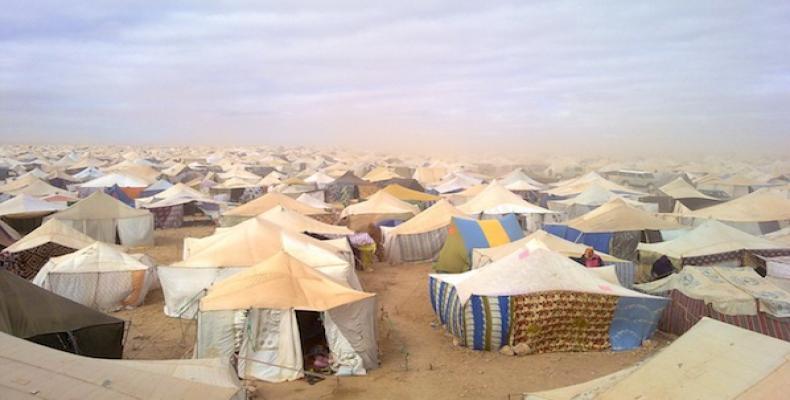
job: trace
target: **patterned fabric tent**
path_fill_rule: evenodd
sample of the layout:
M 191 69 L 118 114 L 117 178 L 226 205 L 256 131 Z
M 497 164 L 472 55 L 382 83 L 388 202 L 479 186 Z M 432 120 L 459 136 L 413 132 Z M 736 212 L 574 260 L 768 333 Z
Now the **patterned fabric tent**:
M 447 238 L 433 267 L 435 271 L 453 273 L 468 271 L 471 267 L 471 257 L 473 249 L 494 247 L 512 242 L 523 238 L 523 233 L 515 216 L 511 214 L 500 219 L 482 220 L 474 220 L 463 218 L 453 217 L 448 229 Z
M 704 317 L 708 317 L 790 342 L 790 294 L 760 276 L 751 268 L 706 267 L 688 266 L 679 273 L 654 282 L 637 285 L 637 289 L 644 292 L 668 297 L 672 301 L 670 306 L 665 309 L 658 327 L 663 331 L 679 335 L 685 333 L 698 321 Z
M 35 230 L 5 249 L 0 255 L 0 266 L 17 275 L 26 279 L 31 279 L 36 275 L 43 265 L 47 263 L 51 257 L 61 256 L 85 247 L 93 243 L 93 239 L 57 220 L 50 220 Z
M 523 249 L 485 267 L 460 274 L 432 274 L 429 279 L 429 293 L 432 306 L 440 321 L 462 345 L 478 350 L 496 351 L 507 345 L 528 353 L 571 351 L 626 350 L 638 347 L 654 333 L 661 314 L 668 301 L 662 298 L 639 293 L 602 279 L 579 264 L 558 253 L 543 249 L 528 250 Z

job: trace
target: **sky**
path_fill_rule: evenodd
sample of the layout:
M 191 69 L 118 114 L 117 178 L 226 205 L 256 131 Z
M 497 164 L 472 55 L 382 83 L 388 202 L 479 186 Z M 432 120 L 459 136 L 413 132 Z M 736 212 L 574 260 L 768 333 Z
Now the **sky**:
M 70 0 L 66 8 L 61 1 L 0 1 L 0 143 L 283 145 L 349 146 L 379 150 L 541 152 L 638 154 L 735 152 L 776 153 L 790 149 L 790 2 L 708 1 L 413 1 L 391 2 L 356 1 L 274 2 L 197 1 L 181 2 Z

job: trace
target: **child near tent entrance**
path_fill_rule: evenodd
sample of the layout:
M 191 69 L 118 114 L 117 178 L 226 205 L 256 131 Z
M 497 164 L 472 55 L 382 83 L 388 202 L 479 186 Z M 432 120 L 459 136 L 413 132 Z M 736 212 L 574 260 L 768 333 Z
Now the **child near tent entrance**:
M 597 255 L 592 247 L 588 247 L 585 251 L 581 258 L 581 263 L 585 265 L 588 268 L 596 268 L 602 266 L 603 262 L 600 256 Z

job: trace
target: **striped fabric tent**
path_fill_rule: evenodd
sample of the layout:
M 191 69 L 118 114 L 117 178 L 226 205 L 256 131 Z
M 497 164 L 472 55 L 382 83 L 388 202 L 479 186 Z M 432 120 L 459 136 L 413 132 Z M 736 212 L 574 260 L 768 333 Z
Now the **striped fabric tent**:
M 438 272 L 455 273 L 467 271 L 471 268 L 471 257 L 473 249 L 494 247 L 506 244 L 520 239 L 524 237 L 523 233 L 514 214 L 509 214 L 499 219 L 475 220 L 457 217 L 453 217 L 448 228 L 447 238 L 434 265 L 434 270 Z
M 576 351 L 627 350 L 638 347 L 654 333 L 663 310 L 668 303 L 666 299 L 633 291 L 606 280 L 563 255 L 544 249 L 529 250 L 525 248 L 483 268 L 459 274 L 432 274 L 429 278 L 429 295 L 432 306 L 440 321 L 461 344 L 476 350 L 496 351 L 505 346 L 524 349 L 528 353 Z

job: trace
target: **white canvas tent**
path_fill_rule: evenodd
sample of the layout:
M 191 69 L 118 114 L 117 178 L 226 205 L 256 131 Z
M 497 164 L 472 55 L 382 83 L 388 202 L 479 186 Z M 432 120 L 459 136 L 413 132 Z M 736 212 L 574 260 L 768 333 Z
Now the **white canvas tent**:
M 340 249 L 330 244 L 305 235 L 291 232 L 276 225 L 262 218 L 253 218 L 222 233 L 195 241 L 188 257 L 172 265 L 158 267 L 158 274 L 162 287 L 165 300 L 165 314 L 172 317 L 193 318 L 197 309 L 197 301 L 212 284 L 260 262 L 282 251 L 313 267 L 341 271 L 354 289 L 362 289 L 352 265 Z
M 666 399 L 692 398 L 701 400 L 758 399 L 779 399 L 787 396 L 787 383 L 790 378 L 790 343 L 704 317 L 690 330 L 656 355 L 639 365 L 586 383 L 527 395 L 525 400 L 571 400 L 576 399 L 609 400 L 645 398 Z
M 51 258 L 37 274 L 32 283 L 66 298 L 103 312 L 112 312 L 127 306 L 136 306 L 142 303 L 153 281 L 153 274 L 149 271 L 149 267 L 130 255 L 124 253 L 115 247 L 101 242 L 95 243 L 73 253 L 58 257 Z
M 221 220 L 223 226 L 232 226 L 247 219 L 254 217 L 277 206 L 283 207 L 307 216 L 316 217 L 328 214 L 324 209 L 313 207 L 281 193 L 268 193 L 247 203 L 232 209 L 223 214 Z
M 303 376 L 303 351 L 300 341 L 300 328 L 297 323 L 296 311 L 310 311 L 321 312 L 328 346 L 334 361 L 333 368 L 343 375 L 365 375 L 366 371 L 377 366 L 378 360 L 375 332 L 375 300 L 372 294 L 353 289 L 343 277 L 330 270 L 316 269 L 283 252 L 278 253 L 250 268 L 214 285 L 200 302 L 196 348 L 196 357 L 223 357 L 239 351 L 239 377 L 254 378 L 272 382 L 279 382 L 297 379 Z
M 349 227 L 354 231 L 364 230 L 369 224 L 388 219 L 406 220 L 419 213 L 419 208 L 399 199 L 383 190 L 380 190 L 368 198 L 368 200 L 355 204 L 350 205 L 343 210 L 340 215 L 341 220 L 346 219 Z
M 246 396 L 227 359 L 177 360 L 147 361 L 113 360 L 90 358 L 52 349 L 0 332 L 0 398 L 8 400 L 65 399 L 116 400 L 148 399 L 153 400 L 244 400 Z
M 716 258 L 716 265 L 742 266 L 742 255 L 738 253 L 743 250 L 786 250 L 790 255 L 790 245 L 780 243 L 761 237 L 752 235 L 715 220 L 707 220 L 701 225 L 672 240 L 656 243 L 639 243 L 638 248 L 641 263 L 651 264 L 662 255 L 666 255 L 678 270 L 685 264 L 700 265 L 701 260 L 693 259 L 700 257 L 718 255 L 722 255 Z M 732 253 L 730 257 L 725 257 L 726 253 Z
M 563 212 L 567 218 L 572 219 L 578 217 L 587 213 L 615 198 L 620 198 L 628 204 L 633 207 L 641 209 L 647 212 L 654 213 L 658 212 L 658 203 L 644 203 L 637 201 L 623 198 L 619 195 L 601 186 L 595 184 L 588 186 L 586 190 L 574 197 L 563 200 L 552 200 L 548 201 L 548 208 L 555 211 Z
M 152 245 L 154 241 L 153 231 L 154 227 L 154 217 L 149 211 L 135 209 L 128 206 L 101 191 L 98 191 L 68 208 L 46 218 L 56 219 L 97 240 L 109 243 L 115 243 L 119 240 L 122 245 L 129 246 Z
M 687 216 L 695 218 L 694 225 L 700 224 L 706 219 L 715 219 L 754 235 L 759 235 L 769 233 L 790 226 L 790 200 L 783 196 L 768 189 L 762 189 L 749 194 L 720 204 L 689 212 Z

